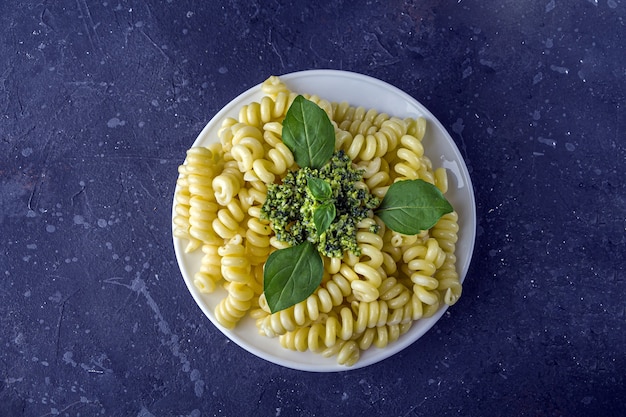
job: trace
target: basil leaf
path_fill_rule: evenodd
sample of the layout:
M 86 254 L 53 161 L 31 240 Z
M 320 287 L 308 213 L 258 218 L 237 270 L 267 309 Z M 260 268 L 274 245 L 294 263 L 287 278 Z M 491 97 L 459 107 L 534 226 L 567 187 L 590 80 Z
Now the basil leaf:
M 434 226 L 444 214 L 452 212 L 453 208 L 440 191 L 434 185 L 419 179 L 398 181 L 391 185 L 375 213 L 388 227 L 397 232 L 408 235 L 416 234 L 423 230 L 427 230 Z
M 335 145 L 335 135 L 334 128 L 327 114 L 316 104 L 299 95 L 294 100 L 289 108 L 283 121 L 282 140 L 291 151 L 297 164 L 301 167 L 307 167 L 319 169 L 329 161 L 334 151 Z
M 318 237 L 329 228 L 336 216 L 336 207 L 331 201 L 327 201 L 316 208 L 313 214 L 313 218 L 317 234 Z
M 332 195 L 332 190 L 330 185 L 328 182 L 318 178 L 312 177 L 307 177 L 307 186 L 309 190 L 315 199 L 319 201 L 324 201 L 329 199 Z
M 320 284 L 323 276 L 323 262 L 315 246 L 307 241 L 296 246 L 278 250 L 271 253 L 265 264 L 264 271 L 264 292 L 269 308 L 272 313 L 286 309 L 304 300 L 314 292 Z

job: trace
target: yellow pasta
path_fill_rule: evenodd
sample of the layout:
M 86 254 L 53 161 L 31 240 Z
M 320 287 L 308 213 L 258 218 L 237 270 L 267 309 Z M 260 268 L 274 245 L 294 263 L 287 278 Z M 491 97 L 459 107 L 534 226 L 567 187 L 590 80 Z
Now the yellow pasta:
M 215 310 L 215 316 L 219 323 L 225 327 L 230 329 L 234 328 L 240 319 L 243 318 L 252 305 L 252 300 L 254 296 L 254 292 L 247 284 L 236 282 L 227 284 L 228 295 L 218 305 Z
M 194 284 L 202 293 L 211 293 L 215 291 L 217 284 L 223 279 L 221 269 L 221 257 L 218 253 L 218 246 L 209 244 L 204 244 L 202 247 L 203 255 L 199 271 L 194 274 Z
M 241 235 L 236 235 L 224 245 L 218 248 L 218 254 L 221 258 L 221 272 L 223 277 L 226 281 L 233 282 L 246 283 L 252 279 L 250 263 L 246 255 L 245 249 Z
M 461 297 L 462 288 L 456 268 L 455 248 L 458 237 L 458 215 L 454 212 L 445 215 L 429 230 L 410 236 L 389 230 L 373 213 L 357 225 L 358 256 L 348 251 L 340 258 L 323 257 L 324 273 L 321 285 L 305 300 L 289 308 L 272 314 L 263 295 L 263 265 L 274 250 L 286 247 L 285 243 L 277 240 L 270 221 L 261 219 L 260 211 L 266 199 L 268 185 L 280 182 L 287 173 L 298 168 L 292 153 L 282 141 L 282 121 L 296 96 L 278 77 L 271 76 L 262 84 L 263 98 L 240 107 L 237 117 L 227 117 L 221 123 L 215 143 L 190 149 L 184 162 L 179 168 L 173 221 L 174 236 L 187 242 L 186 251 L 203 250 L 202 261 L 192 281 L 200 292 L 216 296 L 215 289 L 222 285 L 227 294 L 215 308 L 215 318 L 224 328 L 232 329 L 246 316 L 254 320 L 261 336 L 278 338 L 280 346 L 290 350 L 315 352 L 325 357 L 335 356 L 338 364 L 350 366 L 358 361 L 363 350 L 388 346 L 407 332 L 416 320 L 433 315 L 444 305 L 453 305 Z M 428 129 L 424 118 L 400 118 L 343 102 L 336 103 L 303 92 L 304 97 L 314 102 L 327 113 L 335 129 L 336 150 L 344 150 L 364 176 L 357 186 L 382 199 L 394 181 L 419 178 L 434 184 L 444 194 L 449 187 L 445 168 L 433 169 L 432 163 L 425 155 L 422 141 Z

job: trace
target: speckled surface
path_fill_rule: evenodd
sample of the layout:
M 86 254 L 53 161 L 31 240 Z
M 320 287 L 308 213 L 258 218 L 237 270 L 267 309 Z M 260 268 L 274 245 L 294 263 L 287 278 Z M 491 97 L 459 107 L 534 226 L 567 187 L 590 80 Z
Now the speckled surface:
M 372 416 L 626 416 L 626 189 L 623 178 L 626 165 L 626 37 L 624 0 L 546 0 L 537 2 L 494 0 L 355 2 L 322 0 L 306 7 L 280 2 L 98 1 L 0 2 L 0 416 Z M 392 358 L 363 369 L 331 374 L 304 373 L 270 364 L 237 347 L 212 326 L 192 300 L 179 272 L 171 243 L 170 213 L 177 168 L 199 131 L 225 103 L 268 76 L 313 68 L 343 69 L 374 76 L 403 89 L 428 107 L 450 132 L 469 166 L 477 198 L 478 230 L 475 253 L 461 300 L 419 341 Z

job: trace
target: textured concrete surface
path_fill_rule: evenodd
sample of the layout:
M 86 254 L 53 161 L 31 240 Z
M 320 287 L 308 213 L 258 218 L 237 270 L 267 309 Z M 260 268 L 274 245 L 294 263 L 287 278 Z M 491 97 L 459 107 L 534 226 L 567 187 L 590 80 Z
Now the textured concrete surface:
M 624 0 L 545 0 L 536 2 L 500 0 L 352 2 L 324 1 L 295 6 L 282 1 L 65 1 L 3 1 L 0 10 L 0 416 L 422 416 L 621 416 L 626 414 L 626 271 L 626 188 L 623 177 L 626 166 L 626 61 Z M 171 244 L 171 204 L 178 166 L 200 130 L 226 102 L 269 76 L 313 68 L 343 69 L 371 75 L 399 87 L 426 105 L 452 134 L 470 170 L 477 198 L 478 230 L 475 253 L 461 300 L 420 340 L 391 359 L 363 369 L 331 374 L 311 374 L 283 368 L 254 357 L 225 338 L 202 314 L 184 285 Z

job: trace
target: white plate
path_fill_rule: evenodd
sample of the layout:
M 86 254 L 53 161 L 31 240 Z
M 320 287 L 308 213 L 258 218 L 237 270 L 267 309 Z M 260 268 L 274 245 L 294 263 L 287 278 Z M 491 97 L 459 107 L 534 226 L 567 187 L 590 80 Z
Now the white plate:
M 448 169 L 449 189 L 446 196 L 459 215 L 459 238 L 456 248 L 458 274 L 463 282 L 469 267 L 474 245 L 476 229 L 476 216 L 474 195 L 468 170 L 456 145 L 442 125 L 424 106 L 407 94 L 395 87 L 382 81 L 363 75 L 349 72 L 332 70 L 311 70 L 279 76 L 292 91 L 317 95 L 331 101 L 346 101 L 353 105 L 371 108 L 402 118 L 422 116 L 428 120 L 427 134 L 423 141 L 426 155 L 430 157 L 434 167 L 444 167 Z M 361 353 L 360 359 L 352 368 L 336 364 L 336 357 L 326 358 L 310 352 L 294 352 L 281 347 L 277 338 L 273 339 L 259 335 L 253 319 L 243 319 L 234 330 L 225 329 L 215 319 L 214 310 L 219 301 L 226 295 L 225 291 L 206 294 L 199 292 L 193 283 L 193 277 L 199 267 L 202 254 L 200 250 L 190 254 L 184 252 L 186 241 L 174 238 L 174 247 L 179 266 L 186 284 L 195 301 L 210 320 L 224 335 L 249 352 L 270 362 L 293 369 L 317 372 L 331 372 L 357 369 L 376 363 L 393 355 L 415 342 L 433 326 L 445 312 L 448 307 L 443 307 L 432 317 L 416 321 L 409 331 L 398 340 L 383 349 L 371 348 Z M 218 139 L 217 132 L 223 119 L 228 116 L 237 117 L 241 105 L 262 99 L 261 87 L 257 85 L 237 97 L 216 114 L 198 136 L 192 146 L 202 146 Z

